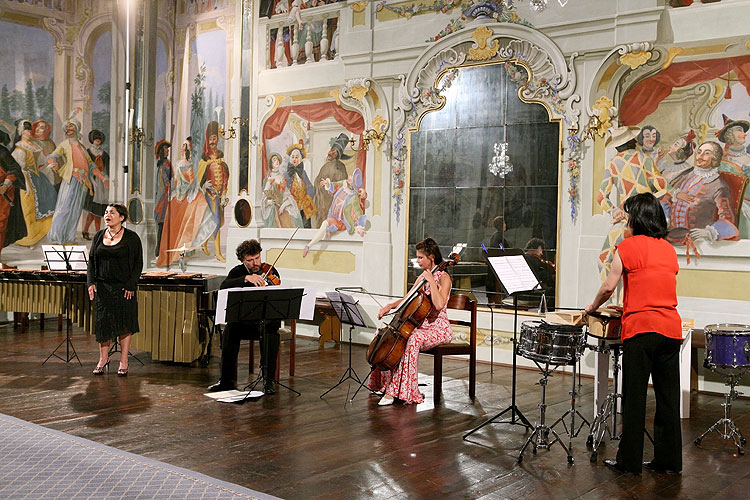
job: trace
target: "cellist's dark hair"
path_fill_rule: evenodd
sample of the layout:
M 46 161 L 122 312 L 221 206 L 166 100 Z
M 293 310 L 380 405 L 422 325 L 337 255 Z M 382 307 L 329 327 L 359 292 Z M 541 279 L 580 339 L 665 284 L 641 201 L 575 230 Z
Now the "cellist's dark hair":
M 626 200 L 624 204 L 624 210 L 629 216 L 628 226 L 632 229 L 633 235 L 644 235 L 656 238 L 665 238 L 667 234 L 667 221 L 662 207 L 658 199 L 651 192 L 646 192 L 631 197 Z
M 425 254 L 431 255 L 434 259 L 434 263 L 435 265 L 439 264 L 443 261 L 442 254 L 438 245 L 436 241 L 432 237 L 428 237 L 416 243 L 415 249 Z

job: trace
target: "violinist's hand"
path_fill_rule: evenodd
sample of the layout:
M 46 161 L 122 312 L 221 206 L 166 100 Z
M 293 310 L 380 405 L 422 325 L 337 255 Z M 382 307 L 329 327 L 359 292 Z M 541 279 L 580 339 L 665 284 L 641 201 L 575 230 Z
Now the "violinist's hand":
M 267 284 L 263 278 L 259 275 L 255 274 L 251 274 L 246 276 L 245 277 L 245 283 L 251 283 L 252 285 L 257 287 L 266 286 Z
M 127 301 L 128 300 L 132 299 L 134 295 L 134 291 L 128 290 L 124 290 L 124 297 Z
M 92 300 L 93 302 L 96 291 L 96 286 L 97 285 L 93 284 L 88 287 L 88 292 L 91 302 Z
M 383 307 L 378 311 L 378 319 L 380 319 L 389 312 L 390 312 L 391 308 L 389 305 L 387 305 Z

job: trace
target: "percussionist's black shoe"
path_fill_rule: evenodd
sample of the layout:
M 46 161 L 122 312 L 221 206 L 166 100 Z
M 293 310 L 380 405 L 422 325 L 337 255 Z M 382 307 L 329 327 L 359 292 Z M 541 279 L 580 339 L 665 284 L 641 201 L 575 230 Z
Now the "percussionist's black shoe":
M 669 474 L 681 474 L 681 470 L 675 470 L 667 468 L 653 461 L 649 461 L 647 462 L 643 462 L 643 466 L 644 468 L 654 472 Z
M 606 459 L 602 462 L 610 468 L 615 470 L 621 473 L 627 473 L 638 474 L 641 472 L 630 471 L 624 468 L 622 464 L 621 464 L 615 459 Z
M 212 385 L 211 385 L 207 388 L 209 392 L 218 392 L 231 390 L 235 390 L 237 386 L 230 384 L 226 384 L 219 380 L 218 382 Z

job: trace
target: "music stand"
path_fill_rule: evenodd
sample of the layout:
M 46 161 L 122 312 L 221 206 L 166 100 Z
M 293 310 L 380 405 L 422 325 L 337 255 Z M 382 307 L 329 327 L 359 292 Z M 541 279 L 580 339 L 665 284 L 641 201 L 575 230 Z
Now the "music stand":
M 108 358 L 115 353 L 120 352 L 122 357 L 122 352 L 120 348 L 119 338 L 115 336 L 113 343 L 108 352 Z M 141 364 L 142 367 L 146 365 L 135 355 L 128 351 L 127 356 L 133 358 Z
M 363 382 L 358 376 L 352 365 L 352 333 L 355 326 L 369 328 L 358 306 L 358 302 L 352 296 L 338 292 L 325 292 L 337 316 L 341 323 L 349 325 L 349 351 L 348 366 L 337 383 L 326 391 L 320 397 L 321 399 L 332 390 L 340 385 L 345 381 L 351 379 L 356 381 L 361 386 Z
M 516 405 L 517 351 L 518 294 L 534 290 L 542 286 L 536 277 L 523 256 L 511 251 L 502 256 L 487 257 L 489 266 L 506 294 L 513 297 L 514 311 L 512 382 L 512 394 L 511 405 L 499 413 L 484 422 L 463 435 L 463 440 L 486 425 L 492 423 L 498 423 L 516 425 L 521 425 L 528 429 L 534 428 Z M 510 411 L 510 420 L 497 422 L 502 416 Z
M 260 334 L 263 339 L 263 358 L 268 363 L 268 340 L 265 336 L 265 320 L 284 320 L 299 319 L 304 289 L 300 288 L 254 287 L 241 290 L 230 290 L 227 296 L 225 318 L 226 322 L 239 322 L 260 321 Z M 250 388 L 247 395 L 236 403 L 243 403 L 258 383 L 265 380 L 263 374 L 264 370 L 260 370 L 258 377 L 247 385 L 243 390 Z M 280 386 L 300 396 L 299 392 L 279 382 Z
M 77 246 L 73 245 L 69 246 L 63 245 L 43 245 L 42 248 L 48 269 L 52 271 L 64 271 L 67 273 L 74 270 L 86 270 L 88 266 L 88 251 L 86 247 L 82 245 Z M 73 359 L 78 359 L 79 365 L 83 366 L 76 352 L 71 339 L 72 320 L 70 316 L 72 287 L 72 283 L 69 276 L 66 280 L 64 303 L 64 311 L 66 315 L 66 337 L 52 352 L 45 360 L 42 364 L 43 365 L 53 356 L 68 363 Z M 66 347 L 65 359 L 56 353 L 63 345 L 64 343 Z

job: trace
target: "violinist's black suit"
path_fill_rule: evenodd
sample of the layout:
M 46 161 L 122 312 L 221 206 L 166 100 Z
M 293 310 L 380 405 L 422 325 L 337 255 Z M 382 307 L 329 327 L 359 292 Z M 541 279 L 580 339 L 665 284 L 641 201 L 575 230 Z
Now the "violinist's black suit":
M 235 389 L 237 385 L 237 376 L 238 354 L 241 340 L 260 340 L 261 367 L 264 378 L 264 391 L 268 394 L 275 392 L 273 383 L 275 378 L 276 364 L 280 341 L 278 331 L 281 325 L 279 320 L 265 321 L 265 337 L 261 333 L 261 322 L 257 321 L 230 322 L 225 327 L 222 340 L 221 373 L 219 382 L 209 387 L 212 392 Z M 233 268 L 220 286 L 221 289 L 240 287 L 253 287 L 252 283 L 245 283 L 245 276 L 253 274 L 261 274 L 248 271 L 245 265 L 241 263 Z M 278 275 L 276 269 L 272 268 L 271 273 Z M 267 356 L 265 352 L 264 347 L 267 347 Z

